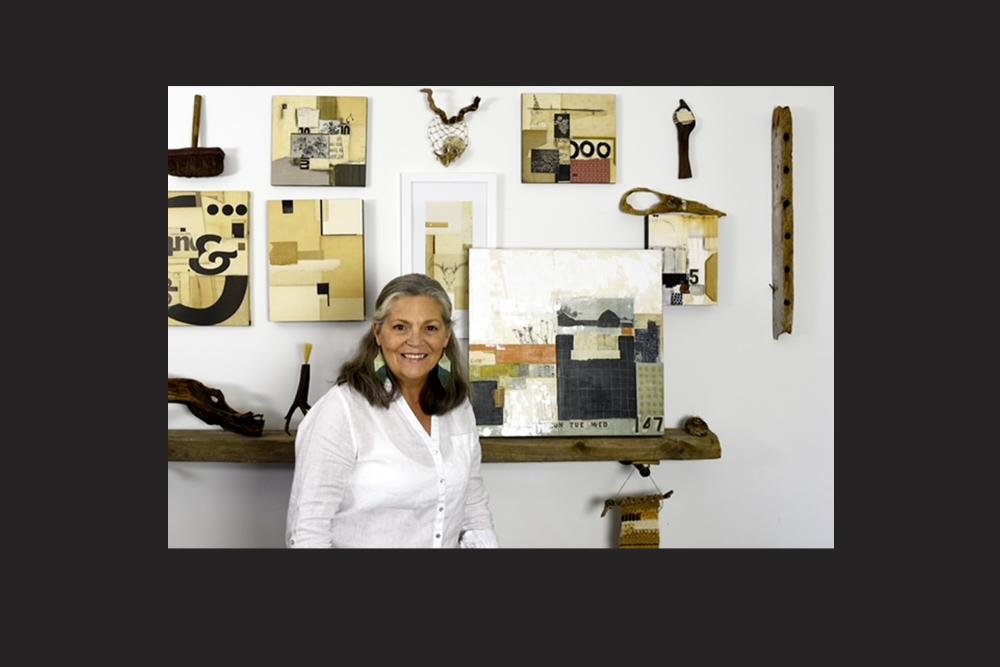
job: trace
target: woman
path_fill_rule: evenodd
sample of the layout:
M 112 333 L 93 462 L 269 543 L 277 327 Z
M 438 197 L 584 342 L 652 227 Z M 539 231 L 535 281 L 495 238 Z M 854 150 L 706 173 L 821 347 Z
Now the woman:
M 371 329 L 363 336 L 356 355 L 343 366 L 335 386 L 317 401 L 300 424 L 295 443 L 296 463 L 286 524 L 286 540 L 289 547 L 498 547 L 480 469 L 481 450 L 459 348 L 451 330 L 451 302 L 438 282 L 422 274 L 409 274 L 391 280 L 378 295 Z

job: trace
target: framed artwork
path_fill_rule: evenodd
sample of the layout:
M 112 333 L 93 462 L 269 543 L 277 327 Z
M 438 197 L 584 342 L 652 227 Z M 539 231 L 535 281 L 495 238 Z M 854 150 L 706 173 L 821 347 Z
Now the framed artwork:
M 462 340 L 468 338 L 469 280 L 468 250 L 473 247 L 485 248 L 497 246 L 497 175 L 486 173 L 451 173 L 447 174 L 401 174 L 401 274 L 416 272 L 431 276 L 440 282 L 452 300 L 455 335 Z
M 270 321 L 279 322 L 353 321 L 365 319 L 364 207 L 362 199 L 337 199 L 333 200 L 271 200 L 267 202 L 268 246 L 268 292 Z
M 272 142 L 271 185 L 330 186 L 366 186 L 367 97 L 327 96 L 273 96 L 272 101 Z
M 660 249 L 663 254 L 663 271 L 662 278 L 664 307 L 686 305 L 712 305 L 718 302 L 718 238 L 719 217 L 715 215 L 698 215 L 686 213 L 654 213 L 645 216 L 645 247 L 653 249 Z
M 653 250 L 527 250 L 474 248 L 470 252 L 470 314 L 469 359 L 472 401 L 480 436 L 548 436 L 656 434 L 662 432 L 664 411 L 662 347 L 661 252 Z
M 167 206 L 168 244 L 168 326 L 201 325 L 249 326 L 251 322 L 249 271 L 250 193 L 244 191 L 180 192 L 168 191 Z
M 522 97 L 522 183 L 616 183 L 616 95 L 592 94 L 524 93 Z

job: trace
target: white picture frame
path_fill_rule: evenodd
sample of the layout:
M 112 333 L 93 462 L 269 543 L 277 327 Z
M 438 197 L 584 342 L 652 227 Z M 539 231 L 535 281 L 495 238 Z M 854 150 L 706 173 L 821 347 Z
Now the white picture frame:
M 401 173 L 400 186 L 401 256 L 400 274 L 417 273 L 426 273 L 427 226 L 427 204 L 435 202 L 472 202 L 472 223 L 473 231 L 472 248 L 496 248 L 498 231 L 497 198 L 498 175 L 494 173 L 456 173 Z M 453 307 L 453 324 L 456 337 L 460 339 L 468 339 L 468 308 Z

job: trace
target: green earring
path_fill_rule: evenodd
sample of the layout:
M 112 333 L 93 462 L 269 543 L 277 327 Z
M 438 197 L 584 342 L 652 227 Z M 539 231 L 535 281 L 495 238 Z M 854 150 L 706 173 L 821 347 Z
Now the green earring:
M 448 387 L 453 383 L 454 379 L 452 371 L 452 364 L 450 359 L 446 353 L 443 354 L 437 366 L 438 379 L 443 387 Z
M 388 369 L 380 348 L 374 359 L 373 364 L 376 377 L 383 383 L 388 380 Z

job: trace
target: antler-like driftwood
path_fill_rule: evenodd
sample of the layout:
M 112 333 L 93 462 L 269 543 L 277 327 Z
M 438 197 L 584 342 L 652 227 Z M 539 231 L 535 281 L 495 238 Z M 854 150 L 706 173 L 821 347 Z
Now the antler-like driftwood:
M 419 92 L 426 93 L 430 109 L 439 116 L 443 123 L 450 125 L 461 121 L 466 113 L 477 110 L 480 102 L 480 97 L 476 96 L 472 104 L 462 108 L 458 114 L 449 118 L 443 110 L 434 103 L 432 95 L 432 89 L 428 88 L 422 88 Z
M 181 403 L 187 405 L 193 414 L 206 423 L 214 425 L 220 425 L 223 429 L 247 436 L 262 436 L 264 420 L 262 415 L 251 412 L 238 413 L 226 403 L 223 393 L 219 390 L 207 386 L 197 380 L 180 378 L 168 378 L 168 403 Z
M 663 213 L 678 212 L 702 215 L 712 215 L 720 217 L 725 216 L 724 212 L 716 210 L 694 200 L 687 200 L 671 195 L 640 187 L 631 189 L 623 194 L 619 202 L 619 210 L 625 213 L 642 216 L 654 213 Z M 646 192 L 654 194 L 659 198 L 658 202 L 642 210 L 637 210 L 627 202 L 628 196 L 638 192 Z
M 633 496 L 614 499 L 608 499 L 604 501 L 604 505 L 601 517 L 604 517 L 609 510 L 616 506 L 623 506 L 647 503 L 655 499 L 666 499 L 672 497 L 673 489 L 661 495 L 657 494 L 646 496 Z

